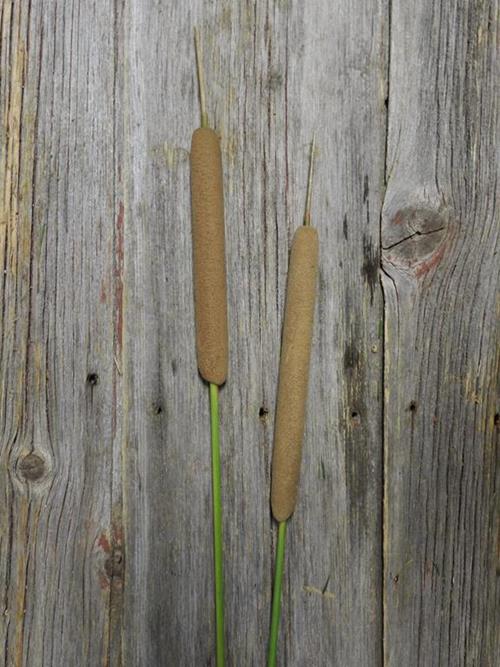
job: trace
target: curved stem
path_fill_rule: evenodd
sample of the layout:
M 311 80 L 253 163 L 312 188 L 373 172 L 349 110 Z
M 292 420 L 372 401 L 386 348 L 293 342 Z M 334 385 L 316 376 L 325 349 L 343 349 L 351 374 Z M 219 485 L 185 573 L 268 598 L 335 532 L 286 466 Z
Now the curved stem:
M 281 601 L 282 581 L 283 577 L 287 522 L 283 521 L 279 523 L 278 534 L 278 538 L 274 579 L 270 635 L 268 653 L 268 667 L 275 667 L 277 656 L 277 647 L 279 631 L 281 607 Z
M 211 433 L 212 481 L 213 527 L 214 563 L 215 593 L 216 641 L 216 667 L 224 667 L 224 643 L 224 604 L 223 571 L 222 524 L 221 479 L 220 447 L 219 432 L 218 401 L 218 386 L 210 382 L 210 411 Z

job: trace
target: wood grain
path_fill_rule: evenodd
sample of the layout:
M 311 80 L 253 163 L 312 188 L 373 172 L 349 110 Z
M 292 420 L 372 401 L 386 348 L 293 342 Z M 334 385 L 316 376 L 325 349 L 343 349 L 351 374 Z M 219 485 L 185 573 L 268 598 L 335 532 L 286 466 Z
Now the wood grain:
M 0 169 L 2 188 L 0 231 L 1 298 L 0 345 L 0 494 L 0 583 L 2 606 L 0 617 L 0 644 L 6 665 L 106 664 L 111 653 L 110 642 L 114 634 L 116 594 L 119 587 L 121 527 L 115 507 L 117 478 L 115 444 L 120 451 L 118 389 L 120 306 L 118 238 L 121 217 L 116 203 L 114 111 L 114 11 L 112 1 L 93 4 L 3 2 L 1 10 L 1 126 L 3 151 Z
M 263 665 L 266 659 L 276 528 L 269 511 L 270 471 L 281 330 L 290 242 L 304 212 L 309 143 L 315 130 L 318 149 L 312 216 L 320 237 L 319 284 L 301 484 L 297 509 L 289 523 L 279 657 L 281 666 L 499 665 L 498 446 L 498 123 L 497 0 L 407 3 L 397 0 L 238 1 L 85 0 L 81 2 L 0 0 L 0 600 L 0 654 L 8 667 L 78 665 L 210 665 L 214 658 L 212 548 L 208 390 L 196 371 L 188 149 L 199 118 L 192 30 L 197 24 L 203 36 L 210 120 L 221 137 L 225 189 L 230 348 L 230 372 L 220 397 L 221 418 L 228 665 Z
M 498 474 L 499 325 L 498 314 L 498 141 L 498 7 L 497 3 L 408 3 L 392 2 L 389 96 L 387 188 L 382 221 L 382 236 L 386 309 L 385 363 L 385 542 L 384 546 L 385 634 L 385 658 L 387 665 L 499 665 L 500 589 L 498 582 Z
M 130 664 L 205 664 L 211 661 L 213 642 L 208 409 L 207 387 L 197 378 L 194 352 L 189 197 L 188 146 L 199 115 L 191 34 L 193 22 L 200 26 L 204 43 L 209 115 L 221 135 L 225 173 L 226 236 L 231 354 L 228 381 L 221 394 L 224 522 L 228 653 L 229 665 L 263 665 L 268 633 L 275 526 L 269 512 L 270 466 L 280 338 L 289 244 L 304 211 L 309 144 L 314 128 L 320 145 L 313 211 L 322 242 L 319 301 L 311 374 L 310 411 L 304 449 L 303 491 L 290 527 L 280 656 L 283 664 L 307 664 L 314 654 L 315 664 L 378 664 L 381 654 L 381 330 L 381 295 L 377 284 L 379 216 L 383 192 L 385 115 L 384 90 L 383 6 L 358 2 L 349 11 L 340 3 L 319 3 L 309 13 L 296 4 L 193 3 L 191 14 L 179 6 L 168 12 L 138 1 L 129 9 L 129 102 L 126 229 L 128 415 L 127 470 L 127 625 L 139 631 L 124 637 Z M 176 59 L 157 58 L 166 46 Z

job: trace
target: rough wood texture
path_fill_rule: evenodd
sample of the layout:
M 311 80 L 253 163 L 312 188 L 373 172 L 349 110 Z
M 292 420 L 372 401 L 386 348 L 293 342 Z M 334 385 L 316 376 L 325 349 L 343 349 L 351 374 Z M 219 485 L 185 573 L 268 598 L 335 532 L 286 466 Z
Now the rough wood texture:
M 269 498 L 274 408 L 289 245 L 303 217 L 310 139 L 315 128 L 320 149 L 315 187 L 314 218 L 322 240 L 320 282 L 311 375 L 310 416 L 305 437 L 302 493 L 289 532 L 281 659 L 288 664 L 307 664 L 313 655 L 317 664 L 376 664 L 381 655 L 381 344 L 381 297 L 377 282 L 379 222 L 383 183 L 385 138 L 383 12 L 377 3 L 358 2 L 350 9 L 324 2 L 306 13 L 300 4 L 218 4 L 210 11 L 201 0 L 189 14 L 181 6 L 168 12 L 143 1 L 129 4 L 127 48 L 129 77 L 128 135 L 126 240 L 128 421 L 127 454 L 127 585 L 125 591 L 126 625 L 138 631 L 124 636 L 129 664 L 207 664 L 213 654 L 208 389 L 197 379 L 193 331 L 188 146 L 199 117 L 191 27 L 196 22 L 203 32 L 210 119 L 223 138 L 230 335 L 230 379 L 221 392 L 224 521 L 229 665 L 263 665 L 268 634 L 275 525 L 270 518 Z M 157 58 L 168 46 L 175 59 Z
M 0 641 L 5 665 L 213 665 L 214 648 L 208 391 L 196 371 L 188 150 L 199 119 L 192 28 L 198 24 L 203 35 L 210 119 L 221 136 L 224 163 L 231 378 L 221 392 L 221 411 L 228 665 L 263 665 L 268 631 L 276 531 L 269 508 L 271 449 L 289 243 L 303 216 L 310 139 L 314 129 L 319 146 L 312 214 L 321 239 L 319 284 L 301 484 L 298 503 L 288 533 L 280 664 L 293 666 L 438 665 L 499 665 L 498 504 L 498 309 L 494 298 L 498 279 L 495 152 L 498 141 L 495 50 L 498 40 L 498 3 L 367 0 L 166 2 L 155 0 L 57 2 L 0 0 L 0 302 Z M 384 268 L 382 293 L 379 281 L 380 254 Z
M 121 528 L 119 520 L 119 485 L 115 453 L 121 449 L 119 406 L 120 310 L 119 243 L 123 212 L 116 204 L 115 162 L 117 147 L 115 131 L 113 2 L 71 7 L 70 3 L 3 2 L 1 6 L 1 140 L 0 300 L 0 429 L 0 578 L 1 598 L 0 643 L 6 665 L 104 664 L 109 654 L 115 626 L 114 603 L 119 587 Z
M 385 310 L 385 542 L 384 546 L 385 658 L 388 665 L 500 665 L 499 507 L 498 412 L 499 367 L 498 290 L 499 267 L 498 250 L 498 72 L 498 3 L 424 2 L 392 2 L 390 55 L 387 184 L 382 221 Z

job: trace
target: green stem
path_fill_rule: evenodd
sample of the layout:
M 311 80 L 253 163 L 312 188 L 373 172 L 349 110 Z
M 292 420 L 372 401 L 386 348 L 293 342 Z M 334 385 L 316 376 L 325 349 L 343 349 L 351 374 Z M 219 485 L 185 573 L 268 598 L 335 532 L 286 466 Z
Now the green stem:
M 222 527 L 221 480 L 220 448 L 218 408 L 218 386 L 210 382 L 210 411 L 211 433 L 212 479 L 213 521 L 214 566 L 215 584 L 216 645 L 216 667 L 224 667 L 225 656 L 224 643 L 224 605 L 223 572 Z
M 270 635 L 268 653 L 268 667 L 275 667 L 277 656 L 277 649 L 280 619 L 281 605 L 281 595 L 284 566 L 287 521 L 283 521 L 279 523 L 274 581 Z

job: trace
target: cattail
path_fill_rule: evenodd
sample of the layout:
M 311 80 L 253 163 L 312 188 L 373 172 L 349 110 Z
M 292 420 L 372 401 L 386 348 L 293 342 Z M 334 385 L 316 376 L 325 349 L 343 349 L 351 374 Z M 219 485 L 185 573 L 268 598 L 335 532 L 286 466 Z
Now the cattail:
M 205 107 L 205 91 L 201 51 L 198 34 L 195 29 L 195 42 L 201 113 L 201 127 L 193 132 L 190 157 L 191 175 L 192 228 L 196 339 L 197 361 L 200 374 L 209 384 L 212 475 L 213 542 L 214 556 L 214 588 L 216 667 L 223 667 L 225 660 L 224 604 L 222 530 L 221 471 L 218 409 L 219 399 L 219 386 L 226 381 L 228 361 L 228 338 L 227 315 L 222 165 L 219 140 L 215 132 L 208 127 L 208 119 Z
M 300 472 L 307 399 L 309 368 L 315 304 L 318 261 L 318 234 L 310 225 L 310 221 L 314 144 L 312 140 L 304 224 L 294 235 L 290 257 L 281 350 L 272 468 L 271 503 L 273 516 L 279 524 L 274 579 L 270 634 L 268 650 L 268 667 L 276 666 L 281 602 L 281 593 L 284 563 L 287 522 L 295 509 Z
M 288 520 L 295 508 L 300 471 L 308 386 L 309 366 L 315 304 L 318 258 L 318 237 L 316 229 L 304 225 L 295 232 L 290 256 L 281 351 L 272 472 L 271 502 L 273 515 L 278 522 Z
M 194 287 L 197 361 L 200 374 L 208 382 L 221 385 L 226 381 L 228 361 L 228 339 L 225 252 L 222 166 L 219 139 L 215 132 L 207 127 L 202 127 L 193 132 L 191 148 L 191 189 Z

